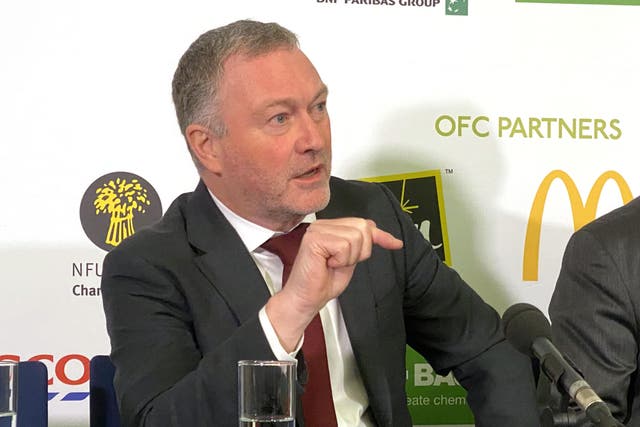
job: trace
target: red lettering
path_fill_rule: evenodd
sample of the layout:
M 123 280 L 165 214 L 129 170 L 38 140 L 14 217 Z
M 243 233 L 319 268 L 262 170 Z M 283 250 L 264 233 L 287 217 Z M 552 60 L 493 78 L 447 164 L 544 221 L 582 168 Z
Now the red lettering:
M 71 354 L 61 357 L 58 361 L 54 363 L 54 356 L 50 354 L 39 354 L 27 359 L 30 361 L 38 361 L 42 362 L 46 365 L 48 372 L 55 371 L 55 376 L 61 383 L 69 385 L 80 385 L 89 381 L 90 369 L 90 360 L 85 356 L 78 354 Z M 65 370 L 68 363 L 73 361 L 80 362 L 83 371 L 78 379 L 70 379 Z M 19 355 L 7 354 L 2 354 L 0 357 L 0 361 L 5 361 L 20 362 L 21 359 Z M 54 376 L 48 378 L 48 385 L 52 385 L 54 382 Z
M 17 355 L 13 355 L 7 354 L 5 355 L 0 355 L 0 361 L 7 361 L 18 362 L 20 361 L 20 357 Z
M 89 380 L 90 362 L 88 358 L 82 355 L 78 354 L 71 354 L 63 357 L 56 363 L 55 372 L 57 377 L 62 383 L 70 385 L 79 385 L 85 383 Z M 82 364 L 83 370 L 82 375 L 78 379 L 74 380 L 70 379 L 67 375 L 65 371 L 66 364 L 72 360 L 78 361 Z

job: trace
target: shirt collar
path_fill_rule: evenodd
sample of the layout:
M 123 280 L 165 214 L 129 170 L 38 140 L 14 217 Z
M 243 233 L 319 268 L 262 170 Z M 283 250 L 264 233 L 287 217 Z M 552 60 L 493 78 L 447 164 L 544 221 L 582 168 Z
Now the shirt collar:
M 254 223 L 240 216 L 234 212 L 225 205 L 208 189 L 210 195 L 216 205 L 227 220 L 236 231 L 245 246 L 249 252 L 253 252 L 261 246 L 266 241 L 275 235 L 284 234 L 284 233 L 271 230 Z M 300 223 L 310 223 L 315 221 L 316 217 L 315 213 L 310 213 Z

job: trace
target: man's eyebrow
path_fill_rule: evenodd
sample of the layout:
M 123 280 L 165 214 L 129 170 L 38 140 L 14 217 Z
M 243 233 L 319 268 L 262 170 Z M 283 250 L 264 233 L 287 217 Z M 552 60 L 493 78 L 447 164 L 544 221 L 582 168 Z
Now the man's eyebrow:
M 264 105 L 262 108 L 266 110 L 273 107 L 282 106 L 286 106 L 291 107 L 295 106 L 296 102 L 293 98 L 284 98 L 280 99 L 277 99 Z M 328 88 L 324 83 L 321 87 L 312 98 L 312 102 L 315 102 L 317 99 L 328 95 Z
M 323 84 L 319 91 L 316 94 L 313 98 L 313 100 L 317 100 L 317 99 L 328 95 L 329 91 L 328 86 L 325 84 Z

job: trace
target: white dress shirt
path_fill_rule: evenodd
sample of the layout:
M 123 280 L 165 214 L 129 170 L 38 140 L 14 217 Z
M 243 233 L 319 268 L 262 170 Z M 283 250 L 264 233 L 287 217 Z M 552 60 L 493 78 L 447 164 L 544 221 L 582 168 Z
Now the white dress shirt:
M 335 410 L 339 427 L 370 427 L 375 426 L 369 410 L 369 402 L 350 342 L 338 300 L 332 299 L 319 311 L 325 338 L 331 387 Z M 278 256 L 262 248 L 261 245 L 274 235 L 281 234 L 255 224 L 237 215 L 216 198 L 210 190 L 211 196 L 217 206 L 236 231 L 257 265 L 272 296 L 282 288 L 283 264 Z M 272 351 L 278 360 L 294 360 L 302 345 L 302 339 L 293 353 L 289 353 L 283 348 L 263 306 L 259 313 L 259 319 Z M 315 222 L 315 214 L 310 214 L 302 222 Z

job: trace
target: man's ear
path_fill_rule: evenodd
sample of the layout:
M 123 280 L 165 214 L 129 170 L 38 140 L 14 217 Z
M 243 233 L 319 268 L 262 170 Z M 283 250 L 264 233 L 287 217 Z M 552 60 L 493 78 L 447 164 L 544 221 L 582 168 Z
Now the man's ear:
M 185 136 L 191 152 L 196 158 L 201 166 L 213 173 L 220 173 L 221 167 L 221 163 L 219 157 L 219 141 L 207 127 L 197 124 L 189 124 L 185 131 Z

